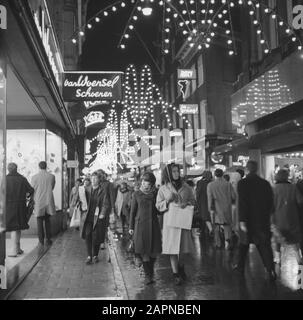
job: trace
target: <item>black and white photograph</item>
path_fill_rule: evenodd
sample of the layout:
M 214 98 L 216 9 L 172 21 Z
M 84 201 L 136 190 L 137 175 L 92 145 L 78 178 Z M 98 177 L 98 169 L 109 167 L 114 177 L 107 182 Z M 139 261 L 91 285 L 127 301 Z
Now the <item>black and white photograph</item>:
M 91 319 L 150 317 L 159 316 L 164 319 L 176 316 L 202 317 L 206 301 L 303 300 L 303 0 L 0 0 L 0 301 L 28 301 L 31 311 L 43 300 L 62 301 L 72 317 L 81 311 Z M 227 311 L 223 303 L 221 308 L 212 306 L 212 313 Z M 47 304 L 42 312 L 59 312 Z M 76 299 L 77 307 L 67 307 Z M 28 312 L 16 306 L 15 312 Z

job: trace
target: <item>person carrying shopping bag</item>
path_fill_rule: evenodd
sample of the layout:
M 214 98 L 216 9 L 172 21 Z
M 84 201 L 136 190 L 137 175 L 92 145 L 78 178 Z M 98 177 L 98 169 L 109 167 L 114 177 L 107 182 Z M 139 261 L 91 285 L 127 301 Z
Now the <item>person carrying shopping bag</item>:
M 174 280 L 176 285 L 180 285 L 182 281 L 186 279 L 186 275 L 184 267 L 184 255 L 194 253 L 194 245 L 192 237 L 191 228 L 187 229 L 184 229 L 180 227 L 173 227 L 171 219 L 175 210 L 182 213 L 182 209 L 186 209 L 183 214 L 190 214 L 185 211 L 192 208 L 191 222 L 189 217 L 186 221 L 191 227 L 193 212 L 193 207 L 195 204 L 195 197 L 192 188 L 187 185 L 181 178 L 179 165 L 173 163 L 166 166 L 162 174 L 162 183 L 163 183 L 158 192 L 156 206 L 159 211 L 164 213 L 163 222 L 163 234 L 162 253 L 170 256 L 171 267 L 173 272 Z

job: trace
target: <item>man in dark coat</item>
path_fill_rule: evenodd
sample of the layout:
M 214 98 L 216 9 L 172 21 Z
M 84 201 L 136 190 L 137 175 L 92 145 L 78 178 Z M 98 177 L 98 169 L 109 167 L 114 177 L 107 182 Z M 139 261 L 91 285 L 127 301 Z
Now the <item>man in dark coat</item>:
M 8 257 L 16 257 L 24 252 L 23 251 L 20 246 L 21 230 L 25 230 L 29 228 L 28 223 L 28 209 L 26 203 L 28 196 L 33 194 L 34 190 L 30 185 L 26 178 L 17 172 L 17 165 L 14 163 L 8 163 L 8 174 L 6 178 L 6 231 L 11 233 L 13 244 L 13 251 Z
M 238 183 L 239 207 L 240 235 L 239 260 L 236 268 L 240 273 L 244 273 L 246 259 L 249 249 L 249 244 L 254 243 L 258 250 L 268 274 L 269 280 L 276 280 L 276 274 L 274 268 L 273 254 L 271 246 L 271 241 L 270 220 L 273 207 L 273 192 L 269 182 L 268 182 L 257 175 L 258 169 L 258 164 L 254 161 L 248 161 L 247 165 L 248 175 Z

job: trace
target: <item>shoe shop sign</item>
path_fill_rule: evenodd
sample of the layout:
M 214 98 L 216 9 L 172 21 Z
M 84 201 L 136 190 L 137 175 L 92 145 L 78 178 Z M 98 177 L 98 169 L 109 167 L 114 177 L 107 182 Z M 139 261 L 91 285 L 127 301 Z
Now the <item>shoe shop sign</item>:
M 122 81 L 123 73 L 121 72 L 64 72 L 63 93 L 63 97 L 66 102 L 79 101 L 85 102 L 90 101 L 96 101 L 105 100 L 109 101 L 116 100 L 122 100 Z

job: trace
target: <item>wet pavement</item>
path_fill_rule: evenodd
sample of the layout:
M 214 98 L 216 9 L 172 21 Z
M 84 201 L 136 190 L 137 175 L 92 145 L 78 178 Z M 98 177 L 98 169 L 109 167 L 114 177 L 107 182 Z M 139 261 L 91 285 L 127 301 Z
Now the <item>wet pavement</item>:
M 155 281 L 154 285 L 144 286 L 144 278 L 142 267 L 136 267 L 133 255 L 127 252 L 128 237 L 121 237 L 118 241 L 114 241 L 111 232 L 109 236 L 110 242 L 108 249 L 100 252 L 100 262 L 95 265 L 87 266 L 83 263 L 86 257 L 84 241 L 79 238 L 79 232 L 72 230 L 68 230 L 55 241 L 53 245 L 21 285 L 9 299 L 76 298 L 121 299 L 193 300 L 221 300 L 225 299 L 236 300 L 265 299 L 303 299 L 303 290 L 297 290 L 298 268 L 291 246 L 283 253 L 281 269 L 277 267 L 279 278 L 275 284 L 271 284 L 265 279 L 266 275 L 260 258 L 253 247 L 251 248 L 244 279 L 238 276 L 232 269 L 232 262 L 234 258 L 229 252 L 223 249 L 215 249 L 209 241 L 201 238 L 196 233 L 194 237 L 196 251 L 194 256 L 186 258 L 186 272 L 189 279 L 181 286 L 174 286 L 168 256 L 160 256 L 155 267 Z

